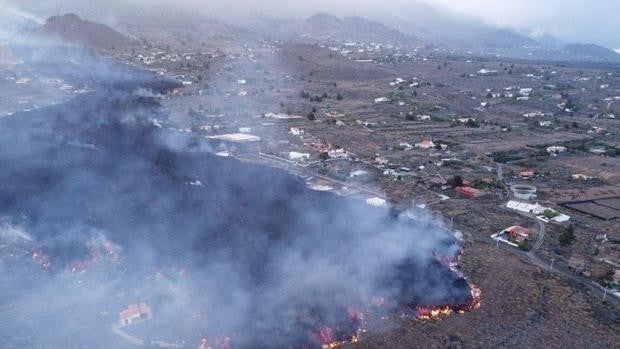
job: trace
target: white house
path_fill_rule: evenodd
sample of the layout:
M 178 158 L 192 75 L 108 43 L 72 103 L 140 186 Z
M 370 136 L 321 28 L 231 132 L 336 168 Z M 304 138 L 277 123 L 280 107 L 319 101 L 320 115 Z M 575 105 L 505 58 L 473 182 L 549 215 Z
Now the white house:
M 418 120 L 425 121 L 425 120 L 429 120 L 431 119 L 430 115 L 417 115 Z
M 563 146 L 551 146 L 546 149 L 549 154 L 555 155 L 566 152 L 567 150 L 567 148 Z
M 435 147 L 435 143 L 431 140 L 424 140 L 420 142 L 415 144 L 416 147 L 423 149 L 429 149 Z
M 378 207 L 386 206 L 386 200 L 378 197 L 372 197 L 374 198 L 370 198 L 366 199 L 366 203 L 369 205 L 373 206 Z
M 299 160 L 309 159 L 310 158 L 310 154 L 308 153 L 300 153 L 302 152 L 291 151 L 288 156 L 290 160 L 296 161 Z
M 303 136 L 305 132 L 304 131 L 304 130 L 294 127 L 291 127 L 289 133 L 295 136 Z

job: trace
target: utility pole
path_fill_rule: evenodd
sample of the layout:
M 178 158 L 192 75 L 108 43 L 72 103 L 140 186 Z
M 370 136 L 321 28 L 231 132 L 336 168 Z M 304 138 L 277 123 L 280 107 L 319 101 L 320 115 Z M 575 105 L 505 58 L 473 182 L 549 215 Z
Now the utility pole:
M 603 301 L 605 301 L 607 292 L 607 286 L 605 286 L 603 298 Z
M 551 261 L 550 270 L 552 271 L 553 270 L 553 266 L 555 258 L 552 258 Z

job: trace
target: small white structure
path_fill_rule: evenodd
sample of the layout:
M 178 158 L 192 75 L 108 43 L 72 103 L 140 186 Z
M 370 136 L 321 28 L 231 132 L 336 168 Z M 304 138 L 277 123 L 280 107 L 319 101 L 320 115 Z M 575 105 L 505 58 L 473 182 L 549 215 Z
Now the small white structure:
M 378 197 L 374 197 L 366 199 L 366 203 L 369 205 L 376 207 L 381 207 L 386 206 L 386 200 Z
M 468 123 L 469 122 L 474 122 L 477 120 L 474 118 L 469 117 L 465 118 L 459 118 L 458 121 L 459 123 L 464 124 Z
M 422 121 L 429 120 L 431 119 L 430 115 L 417 115 L 417 119 Z
M 301 119 L 302 117 L 303 116 L 284 114 L 286 113 L 275 113 L 272 112 L 264 114 L 266 115 L 264 116 L 268 118 L 281 119 Z
M 295 136 L 303 136 L 305 134 L 304 130 L 300 129 L 301 128 L 291 127 L 289 133 Z
M 542 206 L 537 203 L 533 204 L 524 202 L 522 202 L 511 200 L 506 204 L 507 208 L 515 210 L 520 212 L 527 213 L 540 214 L 544 213 L 544 212 L 546 208 Z
M 208 136 L 205 138 L 224 141 L 233 142 L 256 142 L 261 140 L 261 138 L 257 136 L 252 135 L 243 133 L 233 133 L 231 134 L 225 134 L 212 136 Z
M 303 153 L 294 151 L 290 151 L 288 156 L 290 160 L 296 161 L 301 160 L 308 159 L 310 158 L 310 154 L 308 153 Z
M 368 174 L 368 172 L 363 170 L 357 170 L 352 172 L 351 171 L 350 176 L 351 178 L 360 177 L 364 176 Z
M 320 191 L 324 192 L 333 190 L 333 187 L 325 185 L 311 185 L 310 188 L 316 191 Z
M 348 152 L 344 149 L 342 148 L 338 148 L 340 149 L 333 149 L 328 151 L 328 156 L 331 158 L 341 159 L 345 159 L 349 157 L 349 156 Z
M 431 140 L 425 140 L 415 144 L 416 147 L 423 149 L 429 149 L 435 147 L 435 143 Z
M 551 127 L 553 125 L 551 121 L 545 120 L 541 121 L 539 121 L 539 126 L 544 127 Z
M 253 130 L 249 127 L 242 127 L 238 129 L 240 131 L 238 132 L 245 133 L 251 133 L 252 131 Z
M 546 149 L 549 154 L 555 155 L 566 152 L 567 150 L 567 148 L 563 146 L 551 146 Z
M 374 101 L 375 104 L 381 103 L 388 102 L 391 100 L 386 97 L 378 97 L 380 98 L 376 98 Z
M 478 75 L 483 76 L 493 76 L 498 74 L 498 72 L 499 71 L 490 69 L 483 68 L 478 71 L 477 72 Z

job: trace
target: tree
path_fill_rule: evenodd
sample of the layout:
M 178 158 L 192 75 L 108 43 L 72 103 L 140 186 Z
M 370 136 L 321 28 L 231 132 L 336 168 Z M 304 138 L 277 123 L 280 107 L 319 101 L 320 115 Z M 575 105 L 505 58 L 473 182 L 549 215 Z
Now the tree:
M 465 124 L 467 127 L 476 128 L 480 127 L 480 123 L 476 120 L 469 118 Z
M 343 97 L 339 92 L 336 97 L 337 100 L 343 100 Z
M 317 120 L 316 119 L 316 117 L 314 113 L 312 112 L 307 115 L 308 120 L 313 121 Z
M 463 185 L 463 180 L 461 176 L 457 175 L 456 175 L 447 179 L 447 184 L 454 188 L 454 187 L 458 187 Z
M 574 229 L 573 225 L 572 224 L 567 227 L 567 228 L 559 237 L 559 242 L 561 246 L 566 246 L 571 244 L 575 238 Z

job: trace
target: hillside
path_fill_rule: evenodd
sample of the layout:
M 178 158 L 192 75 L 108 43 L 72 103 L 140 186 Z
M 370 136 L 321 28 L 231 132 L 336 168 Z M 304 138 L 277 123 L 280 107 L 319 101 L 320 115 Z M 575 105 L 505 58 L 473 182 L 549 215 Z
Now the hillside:
M 83 20 L 75 14 L 66 14 L 64 15 L 54 16 L 49 18 L 44 25 L 34 30 L 32 34 L 34 37 L 53 38 L 63 42 L 85 46 L 94 49 L 112 49 L 127 46 L 131 44 L 131 39 L 105 25 L 89 21 Z
M 306 19 L 272 19 L 264 18 L 258 19 L 250 25 L 257 32 L 270 37 L 284 39 L 297 39 L 326 42 L 331 41 L 343 42 L 348 41 L 364 42 L 368 43 L 377 42 L 410 47 L 421 45 L 422 41 L 414 35 L 405 34 L 382 23 L 370 20 L 366 18 L 357 16 L 340 18 L 326 13 L 318 13 Z
M 567 52 L 587 58 L 606 61 L 611 61 L 615 62 L 620 61 L 620 54 L 616 53 L 616 52 L 605 47 L 593 44 L 571 44 L 566 46 L 565 49 Z

